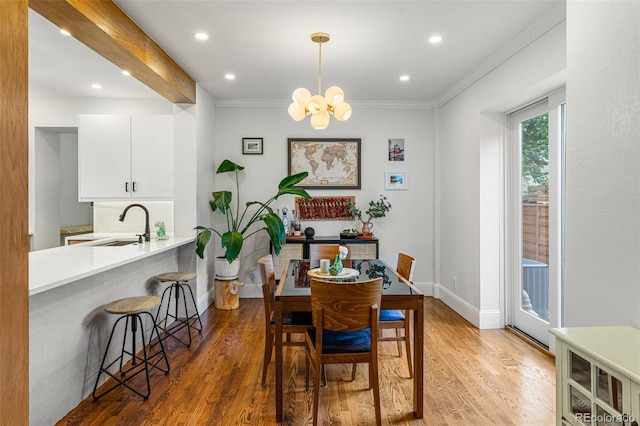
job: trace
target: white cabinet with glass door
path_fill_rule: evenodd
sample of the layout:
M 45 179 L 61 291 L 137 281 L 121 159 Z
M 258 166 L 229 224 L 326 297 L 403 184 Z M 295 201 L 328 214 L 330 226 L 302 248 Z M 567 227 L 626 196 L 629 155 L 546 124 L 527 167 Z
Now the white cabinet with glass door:
M 79 201 L 130 199 L 169 199 L 173 197 L 173 117 L 169 115 L 153 115 L 141 116 L 93 114 L 79 116 L 78 140 L 79 144 Z
M 640 419 L 640 330 L 626 326 L 617 327 L 594 327 L 556 328 L 550 330 L 556 339 L 556 425 L 596 425 L 637 426 Z

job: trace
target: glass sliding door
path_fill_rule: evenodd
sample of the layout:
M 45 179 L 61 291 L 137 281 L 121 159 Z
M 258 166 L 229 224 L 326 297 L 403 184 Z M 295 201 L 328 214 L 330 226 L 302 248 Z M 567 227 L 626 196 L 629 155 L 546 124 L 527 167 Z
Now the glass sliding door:
M 510 224 L 508 233 L 510 242 L 508 279 L 509 305 L 507 323 L 527 335 L 548 347 L 550 323 L 557 324 L 559 316 L 559 290 L 561 286 L 561 241 L 562 179 L 561 116 L 563 109 L 546 99 L 510 114 L 510 136 L 509 210 Z

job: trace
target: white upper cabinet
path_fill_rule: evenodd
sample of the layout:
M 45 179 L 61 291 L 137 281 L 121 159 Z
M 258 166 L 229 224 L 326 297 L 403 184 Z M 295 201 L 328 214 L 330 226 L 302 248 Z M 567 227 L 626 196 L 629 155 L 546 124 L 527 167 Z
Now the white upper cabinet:
M 149 115 L 145 116 L 132 116 L 132 122 L 131 132 L 132 136 L 131 151 L 131 176 L 133 184 L 132 198 L 170 198 L 174 197 L 173 178 L 174 169 L 173 154 L 173 116 L 167 115 Z
M 126 115 L 91 115 L 79 115 L 79 201 L 131 199 L 169 199 L 173 197 L 173 117 L 169 115 L 132 116 Z

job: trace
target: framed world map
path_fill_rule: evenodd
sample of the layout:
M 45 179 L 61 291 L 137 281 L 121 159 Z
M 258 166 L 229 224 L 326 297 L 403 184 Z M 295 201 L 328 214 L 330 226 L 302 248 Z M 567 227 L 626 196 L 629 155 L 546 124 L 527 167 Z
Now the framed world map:
M 310 174 L 298 186 L 307 189 L 361 189 L 361 183 L 361 153 L 360 148 L 362 139 L 338 139 L 288 138 L 288 173 L 291 175 L 306 171 Z

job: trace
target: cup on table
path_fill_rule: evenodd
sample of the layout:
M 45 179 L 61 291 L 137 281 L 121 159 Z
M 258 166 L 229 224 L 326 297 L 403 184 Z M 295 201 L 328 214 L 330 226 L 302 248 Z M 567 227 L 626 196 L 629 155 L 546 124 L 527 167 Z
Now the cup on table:
M 329 272 L 330 266 L 330 260 L 328 259 L 321 259 L 320 262 L 320 272 L 326 274 L 330 273 Z

